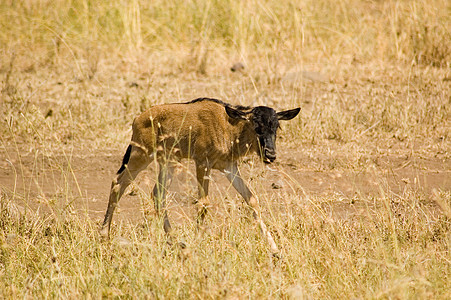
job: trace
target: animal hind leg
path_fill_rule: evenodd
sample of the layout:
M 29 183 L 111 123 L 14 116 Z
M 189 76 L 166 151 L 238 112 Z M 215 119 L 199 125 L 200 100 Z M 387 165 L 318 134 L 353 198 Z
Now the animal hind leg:
M 252 210 L 254 219 L 258 224 L 260 228 L 262 234 L 266 239 L 269 245 L 274 256 L 278 256 L 279 250 L 271 234 L 264 223 L 261 216 L 261 212 L 258 200 L 255 198 L 241 177 L 237 165 L 233 163 L 226 171 L 226 177 L 245 200 Z
M 150 163 L 150 159 L 145 151 L 139 147 L 129 145 L 123 160 L 122 165 L 118 172 L 117 176 L 113 179 L 110 191 L 108 206 L 102 226 L 100 232 L 101 236 L 108 239 L 112 219 L 114 211 L 121 197 L 128 186 L 136 177 Z
M 160 168 L 158 177 L 158 181 L 155 185 L 153 189 L 153 196 L 156 210 L 158 214 L 163 213 L 163 226 L 166 233 L 169 234 L 171 230 L 171 226 L 169 221 L 168 214 L 166 208 L 166 197 L 167 191 L 171 183 L 174 169 L 173 163 L 168 162 L 166 163 L 160 163 L 159 168 Z

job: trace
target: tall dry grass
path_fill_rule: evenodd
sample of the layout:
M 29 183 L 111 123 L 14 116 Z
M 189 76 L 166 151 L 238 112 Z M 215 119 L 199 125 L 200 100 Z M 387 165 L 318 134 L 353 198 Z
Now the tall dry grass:
M 114 235 L 127 238 L 115 238 L 111 243 L 99 242 L 96 223 L 72 214 L 61 220 L 53 216 L 44 217 L 40 215 L 16 217 L 4 205 L 10 200 L 3 193 L 1 201 L 1 289 L 3 298 L 31 297 L 36 298 L 110 297 L 153 298 L 306 298 L 425 298 L 446 299 L 449 295 L 450 265 L 449 261 L 450 225 L 448 218 L 431 214 L 431 206 L 422 202 L 414 190 L 395 197 L 382 194 L 377 196 L 358 200 L 362 205 L 360 214 L 344 219 L 330 217 L 329 201 L 338 201 L 333 198 L 309 199 L 315 204 L 307 204 L 297 196 L 289 196 L 282 200 L 286 208 L 286 214 L 265 214 L 281 248 L 285 259 L 276 263 L 271 259 L 266 246 L 248 221 L 244 221 L 242 212 L 236 211 L 210 222 L 208 233 L 199 234 L 193 225 L 184 226 L 177 234 L 187 243 L 188 250 L 171 249 L 166 245 L 161 223 L 154 219 L 133 225 L 123 223 L 115 228 Z M 450 205 L 450 192 L 436 196 Z M 268 212 L 272 208 L 265 205 Z
M 189 49 L 199 56 L 207 55 L 208 51 L 218 48 L 252 57 L 265 54 L 270 58 L 283 60 L 290 56 L 308 61 L 323 60 L 336 63 L 348 59 L 363 61 L 389 61 L 449 67 L 450 56 L 451 24 L 449 15 L 450 5 L 447 0 L 383 1 L 361 1 L 349 0 L 337 2 L 331 1 L 215 1 L 117 1 L 110 3 L 87 1 L 58 1 L 2 1 L 0 8 L 2 14 L 0 40 L 3 49 L 12 49 L 18 51 L 25 49 L 33 49 L 31 56 L 42 56 L 54 62 L 62 51 L 75 58 L 82 56 L 85 51 L 91 54 L 99 47 L 109 51 L 132 52 L 142 49 L 168 50 Z
M 9 174 L 14 187 L 0 181 L 0 291 L 3 298 L 77 298 L 81 297 L 180 298 L 425 298 L 447 299 L 450 289 L 450 190 L 439 189 L 431 195 L 419 184 L 391 189 L 381 172 L 393 172 L 394 166 L 382 167 L 392 157 L 417 167 L 415 178 L 421 178 L 422 160 L 435 162 L 433 172 L 449 172 L 451 111 L 450 94 L 450 2 L 445 0 L 421 1 L 289 1 L 112 1 L 7 1 L 0 1 L 0 153 L 2 174 Z M 154 218 L 147 194 L 140 190 L 137 203 L 151 211 L 137 222 L 114 222 L 112 242 L 100 242 L 97 232 L 99 219 L 90 219 L 88 210 L 75 210 L 75 204 L 93 199 L 79 186 L 73 158 L 80 153 L 122 153 L 130 136 L 130 124 L 136 114 L 151 105 L 192 99 L 203 95 L 241 104 L 263 104 L 285 109 L 301 105 L 301 116 L 282 127 L 278 147 L 285 156 L 278 159 L 314 172 L 373 172 L 381 190 L 369 195 L 362 192 L 350 198 L 337 193 L 316 195 L 305 191 L 306 187 L 292 179 L 286 189 L 259 194 L 268 224 L 282 250 L 284 260 L 274 263 L 266 246 L 237 198 L 227 193 L 212 196 L 220 208 L 208 221 L 206 233 L 199 234 L 190 218 L 175 226 L 177 238 L 188 244 L 185 252 L 167 247 L 159 218 Z M 243 166 L 254 190 L 264 190 L 265 180 L 260 167 L 251 161 Z M 246 70 L 238 75 L 229 71 L 232 62 L 243 61 Z M 103 166 L 100 158 L 90 166 L 100 173 Z M 44 192 L 48 181 L 56 193 Z M 37 202 L 47 209 L 36 213 Z M 305 154 L 299 161 L 294 152 Z M 195 194 L 187 187 L 187 198 Z M 343 206 L 346 213 L 336 213 Z

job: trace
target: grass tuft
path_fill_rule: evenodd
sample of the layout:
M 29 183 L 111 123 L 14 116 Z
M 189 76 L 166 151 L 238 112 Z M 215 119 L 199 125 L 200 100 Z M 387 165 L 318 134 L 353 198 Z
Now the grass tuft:
M 451 92 L 450 86 L 451 36 L 450 0 L 381 1 L 269 0 L 257 1 L 220 0 L 179 1 L 11 1 L 0 1 L 0 258 L 0 297 L 7 299 L 24 298 L 297 298 L 358 298 L 445 299 L 449 298 L 451 266 L 449 257 L 451 222 L 450 165 Z M 267 169 L 257 159 L 247 158 L 240 167 L 264 209 L 264 219 L 282 252 L 282 260 L 274 260 L 242 202 L 218 174 L 212 174 L 212 204 L 204 230 L 197 231 L 192 203 L 196 195 L 192 164 L 178 166 L 175 186 L 167 198 L 177 240 L 186 243 L 186 249 L 169 246 L 149 195 L 157 173 L 152 167 L 139 177 L 115 214 L 111 241 L 101 241 L 97 231 L 105 211 L 110 179 L 118 167 L 130 137 L 132 119 L 150 106 L 165 103 L 187 101 L 200 97 L 214 97 L 234 104 L 271 106 L 279 110 L 302 107 L 299 117 L 283 124 L 278 137 L 278 160 Z M 237 73 L 229 70 L 234 64 L 243 66 Z

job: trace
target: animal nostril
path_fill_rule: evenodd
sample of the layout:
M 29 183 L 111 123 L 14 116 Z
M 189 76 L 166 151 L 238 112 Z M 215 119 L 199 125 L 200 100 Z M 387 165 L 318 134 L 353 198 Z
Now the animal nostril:
M 265 157 L 272 161 L 275 160 L 276 156 L 275 151 L 269 149 L 265 149 Z

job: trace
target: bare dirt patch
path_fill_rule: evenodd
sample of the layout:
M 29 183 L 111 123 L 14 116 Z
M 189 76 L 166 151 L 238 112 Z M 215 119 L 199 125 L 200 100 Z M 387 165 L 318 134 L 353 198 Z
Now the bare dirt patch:
M 87 216 L 96 221 L 102 219 L 107 202 L 111 180 L 119 166 L 130 136 L 131 122 L 136 115 L 150 106 L 162 103 L 186 101 L 203 96 L 216 97 L 234 104 L 269 105 L 279 109 L 301 107 L 301 114 L 289 124 L 284 124 L 279 136 L 277 161 L 269 167 L 262 165 L 255 157 L 246 159 L 242 166 L 242 172 L 254 190 L 264 202 L 276 208 L 286 206 L 285 200 L 296 205 L 303 203 L 330 202 L 332 208 L 338 206 L 337 215 L 344 214 L 360 201 L 387 196 L 395 197 L 409 191 L 418 191 L 417 197 L 434 205 L 430 197 L 434 190 L 448 192 L 451 188 L 451 161 L 449 129 L 450 112 L 448 70 L 432 68 L 405 68 L 352 62 L 341 64 L 339 68 L 324 66 L 320 72 L 316 65 L 304 65 L 300 72 L 286 66 L 272 74 L 250 67 L 246 73 L 232 73 L 227 66 L 215 60 L 205 75 L 177 68 L 187 57 L 176 60 L 151 55 L 134 62 L 105 60 L 99 63 L 96 78 L 81 78 L 70 68 L 56 72 L 51 66 L 31 71 L 13 69 L 2 91 L 2 146 L 0 150 L 0 181 L 2 190 L 10 195 L 18 205 L 43 212 L 53 211 L 55 205 Z M 134 192 L 122 199 L 115 221 L 136 221 L 154 210 L 149 197 L 157 172 L 153 166 L 137 179 Z M 185 163 L 171 188 L 170 205 L 173 216 L 184 216 L 194 199 L 195 189 L 191 168 Z M 235 202 L 241 202 L 221 174 L 213 173 L 212 196 L 218 206 L 226 198 L 233 198 Z M 321 75 L 321 80 L 305 78 L 305 72 Z
M 300 202 L 308 202 L 310 198 L 333 198 L 331 209 L 335 217 L 339 218 L 355 211 L 356 203 L 372 196 L 379 197 L 387 193 L 391 195 L 400 195 L 408 191 L 420 192 L 424 201 L 431 201 L 431 196 L 434 190 L 451 191 L 451 162 L 447 159 L 432 157 L 410 157 L 404 154 L 376 155 L 367 155 L 363 167 L 354 168 L 355 160 L 344 157 L 346 146 L 334 144 L 329 149 L 330 155 L 324 155 L 311 146 L 291 147 L 286 145 L 279 147 L 278 160 L 270 166 L 265 166 L 254 157 L 246 159 L 241 168 L 257 195 L 271 195 L 273 208 L 280 206 L 279 199 L 299 198 Z M 101 221 L 106 208 L 112 178 L 120 165 L 122 157 L 121 150 L 88 151 L 84 152 L 75 149 L 69 153 L 61 153 L 49 155 L 21 150 L 19 156 L 13 148 L 1 149 L 0 179 L 2 191 L 8 194 L 15 194 L 16 204 L 22 207 L 49 213 L 54 205 L 63 209 L 69 207 L 75 213 L 88 216 L 95 221 Z M 156 176 L 157 169 L 152 164 L 147 170 L 143 171 L 120 202 L 116 221 L 140 221 L 145 215 L 154 214 L 150 196 Z M 171 189 L 169 206 L 174 219 L 183 222 L 188 220 L 187 215 L 194 216 L 192 203 L 196 194 L 196 186 L 193 174 L 193 166 L 186 162 L 179 167 Z M 212 175 L 212 195 L 214 209 L 220 209 L 221 198 L 232 198 L 238 205 L 241 201 L 222 174 L 216 171 Z M 311 156 L 312 151 L 317 153 L 316 157 Z

